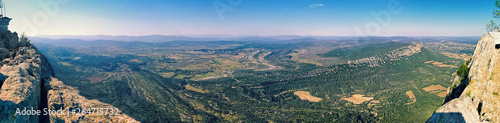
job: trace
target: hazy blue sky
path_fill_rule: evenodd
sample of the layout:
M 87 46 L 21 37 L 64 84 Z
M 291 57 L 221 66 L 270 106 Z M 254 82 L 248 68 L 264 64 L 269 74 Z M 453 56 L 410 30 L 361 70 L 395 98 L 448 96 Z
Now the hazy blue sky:
M 9 29 L 19 32 L 25 32 L 31 35 L 96 35 L 100 34 L 107 35 L 150 35 L 154 34 L 169 35 L 214 34 L 253 35 L 307 35 L 340 36 L 366 35 L 389 36 L 479 36 L 485 33 L 485 24 L 493 19 L 492 15 L 494 0 L 356 0 L 241 0 L 241 4 L 238 0 L 3 0 L 7 5 L 7 16 L 13 18 Z M 389 13 L 390 19 L 381 15 L 382 23 L 378 22 L 376 17 L 371 13 Z M 217 12 L 217 7 L 224 9 L 233 9 L 223 13 Z M 391 13 L 389 10 L 394 8 L 401 10 Z M 40 2 L 56 3 L 47 5 Z M 368 30 L 364 28 L 368 26 Z

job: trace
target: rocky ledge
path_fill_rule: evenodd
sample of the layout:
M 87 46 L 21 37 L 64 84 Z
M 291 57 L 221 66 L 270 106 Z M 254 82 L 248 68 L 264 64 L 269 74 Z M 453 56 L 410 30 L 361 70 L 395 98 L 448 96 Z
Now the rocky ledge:
M 139 122 L 125 114 L 115 107 L 109 104 L 103 103 L 97 100 L 89 100 L 82 96 L 77 93 L 79 93 L 78 89 L 67 85 L 55 78 L 52 77 L 44 80 L 48 82 L 44 85 L 48 92 L 47 94 L 48 98 L 48 109 L 54 110 L 75 111 L 76 113 L 81 112 L 78 114 L 86 114 L 84 115 L 73 114 L 67 115 L 68 114 L 58 115 L 50 115 L 50 122 L 58 122 L 62 121 L 69 122 L 86 122 L 105 123 L 103 122 L 122 123 L 127 122 L 132 123 Z M 98 112 L 90 111 L 93 113 L 88 113 L 83 110 L 87 109 L 91 109 L 93 108 L 99 108 L 95 110 L 104 110 L 100 113 Z M 103 113 L 107 110 L 106 114 Z
M 0 30 L 0 74 L 2 74 L 0 93 L 0 122 L 39 122 L 39 116 L 33 115 L 15 115 L 16 109 L 22 109 L 25 107 L 29 109 L 33 108 L 33 109 L 37 110 L 41 108 L 40 104 L 41 98 L 41 83 L 44 78 L 48 78 L 53 75 L 52 69 L 50 65 L 43 55 L 39 54 L 34 46 L 31 45 L 27 39 L 23 37 L 20 40 L 17 33 L 13 33 L 7 30 Z
M 42 112 L 49 109 L 53 110 L 57 110 L 61 109 L 68 110 L 96 108 L 116 108 L 112 106 L 95 100 L 89 100 L 79 95 L 77 89 L 66 85 L 62 82 L 54 78 L 54 72 L 48 60 L 41 54 L 37 50 L 34 46 L 30 44 L 29 40 L 23 36 L 19 38 L 17 33 L 4 29 L 0 29 L 0 123 L 13 122 L 25 123 L 26 122 L 76 122 L 80 121 L 89 122 L 138 122 L 120 111 L 112 113 L 114 115 L 94 115 L 86 113 L 82 115 L 23 115 L 18 113 L 25 108 L 28 110 L 38 110 Z

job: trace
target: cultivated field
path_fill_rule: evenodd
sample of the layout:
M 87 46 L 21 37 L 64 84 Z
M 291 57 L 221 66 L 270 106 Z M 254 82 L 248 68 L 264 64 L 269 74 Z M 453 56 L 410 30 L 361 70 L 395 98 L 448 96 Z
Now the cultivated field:
M 416 98 L 412 91 L 407 91 L 406 94 L 410 99 L 415 99 Z
M 304 91 L 297 91 L 293 93 L 295 94 L 294 95 L 300 96 L 298 97 L 302 100 L 307 100 L 311 102 L 318 102 L 322 100 L 322 98 L 315 97 L 309 94 L 311 93 Z
M 364 97 L 364 95 L 358 94 L 354 94 L 356 95 L 352 95 L 352 97 L 346 98 L 342 98 L 342 100 L 346 100 L 355 104 L 360 104 L 366 101 L 372 100 L 374 98 L 372 97 Z
M 447 90 L 446 88 L 440 85 L 433 85 L 429 86 L 422 89 L 424 90 L 431 93 L 438 93 L 437 95 L 441 97 L 444 97 L 449 93 L 445 90 Z

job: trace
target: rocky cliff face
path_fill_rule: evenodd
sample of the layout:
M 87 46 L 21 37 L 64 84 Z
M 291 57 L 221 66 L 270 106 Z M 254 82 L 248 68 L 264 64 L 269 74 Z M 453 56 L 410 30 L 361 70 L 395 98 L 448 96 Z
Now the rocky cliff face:
M 4 79 L 1 84 L 0 97 L 0 122 L 39 122 L 39 116 L 33 115 L 15 115 L 16 109 L 25 107 L 29 109 L 33 108 L 36 110 L 40 108 L 41 94 L 41 86 L 43 78 L 48 78 L 53 75 L 52 69 L 50 65 L 43 55 L 39 54 L 35 48 L 24 38 L 19 40 L 17 33 L 13 33 L 7 30 L 0 30 L 0 71 Z
M 400 59 L 405 57 L 406 56 L 410 56 L 417 53 L 421 52 L 422 46 L 424 44 L 420 43 L 416 43 L 411 45 L 399 48 L 390 52 L 384 54 L 366 58 L 359 59 L 357 60 L 347 62 L 352 65 L 361 64 L 367 64 L 371 67 L 380 66 L 381 62 L 388 61 L 400 60 Z
M 19 38 L 17 33 L 13 33 L 8 30 L 0 29 L 0 122 L 18 122 L 22 123 L 27 122 L 74 122 L 78 121 L 99 122 L 138 122 L 135 120 L 119 111 L 114 115 L 89 115 L 91 114 L 78 115 L 21 115 L 15 112 L 25 109 L 30 110 L 39 110 L 43 113 L 44 109 L 50 109 L 54 110 L 62 109 L 67 110 L 74 109 L 97 108 L 116 108 L 110 105 L 94 100 L 89 100 L 79 95 L 77 89 L 66 85 L 62 82 L 54 78 L 54 73 L 51 66 L 45 57 L 37 51 L 36 47 L 32 46 L 27 38 L 23 37 Z
M 55 110 L 64 109 L 62 110 L 68 111 L 70 110 L 81 111 L 85 109 L 98 108 L 107 108 L 107 110 L 114 110 L 107 113 L 109 114 L 99 114 L 98 112 L 86 113 L 83 115 L 74 114 L 54 115 L 50 115 L 50 122 L 63 122 L 61 121 L 69 122 L 114 122 L 112 123 L 118 122 L 122 123 L 127 122 L 132 122 L 130 123 L 139 122 L 125 114 L 115 107 L 109 104 L 103 103 L 97 100 L 90 100 L 78 94 L 79 93 L 78 89 L 67 85 L 55 78 L 51 77 L 44 80 L 47 81 L 44 86 L 46 88 L 47 92 L 48 109 Z
M 498 58 L 499 50 L 495 49 L 495 42 L 493 36 L 486 33 L 480 40 L 477 45 L 472 59 L 469 65 L 469 73 L 467 78 L 455 84 L 459 86 L 451 91 L 444 103 L 430 118 L 427 122 L 500 122 L 500 98 L 498 94 L 500 89 L 500 65 L 496 64 L 500 62 Z

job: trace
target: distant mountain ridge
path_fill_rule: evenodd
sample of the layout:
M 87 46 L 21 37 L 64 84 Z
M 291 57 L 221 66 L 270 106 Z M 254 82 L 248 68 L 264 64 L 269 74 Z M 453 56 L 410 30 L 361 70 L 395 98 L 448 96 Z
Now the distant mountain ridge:
M 224 35 L 196 35 L 192 36 L 172 35 L 158 35 L 136 36 L 121 36 L 99 35 L 90 35 L 86 36 L 70 35 L 57 35 L 53 36 L 41 36 L 33 37 L 35 40 L 39 38 L 58 39 L 78 39 L 86 41 L 104 40 L 132 42 L 136 41 L 145 42 L 155 42 L 178 41 L 278 41 L 287 40 L 304 39 L 313 38 L 313 36 L 297 36 L 291 35 L 269 36 L 246 36 Z M 314 37 L 317 39 L 323 39 L 318 37 Z M 325 38 L 329 37 L 322 37 Z
M 41 40 L 68 39 L 77 39 L 85 41 L 95 41 L 100 40 L 117 41 L 132 42 L 136 41 L 143 42 L 155 42 L 178 41 L 275 41 L 298 40 L 358 40 L 360 41 L 376 39 L 379 40 L 381 39 L 394 41 L 409 40 L 426 42 L 429 41 L 439 41 L 443 38 L 451 38 L 456 37 L 458 41 L 463 37 L 476 40 L 480 37 L 473 36 L 420 36 L 416 37 L 408 36 L 390 36 L 386 37 L 382 36 L 372 36 L 368 37 L 352 36 L 310 36 L 288 35 L 267 36 L 251 35 L 157 35 L 135 36 L 128 36 L 122 35 L 118 36 L 104 35 L 43 35 L 41 36 L 36 36 L 29 38 L 35 41 Z
M 380 66 L 381 63 L 383 63 L 388 60 L 391 61 L 395 60 L 399 60 L 405 57 L 406 56 L 410 56 L 421 51 L 423 43 L 416 43 L 411 45 L 403 47 L 397 49 L 384 54 L 370 57 L 366 58 L 362 58 L 357 60 L 350 61 L 347 63 L 352 64 L 368 64 L 368 66 L 372 67 L 376 66 Z

